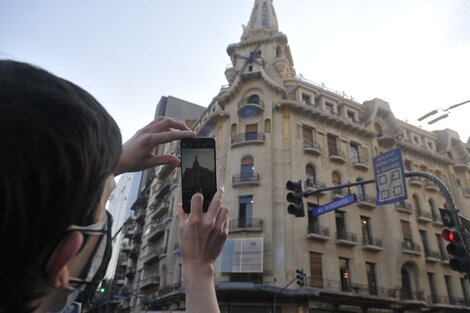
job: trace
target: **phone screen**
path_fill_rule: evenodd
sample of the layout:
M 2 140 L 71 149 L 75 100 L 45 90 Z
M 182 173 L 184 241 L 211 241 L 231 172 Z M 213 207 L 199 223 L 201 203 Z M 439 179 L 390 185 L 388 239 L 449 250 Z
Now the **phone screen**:
M 212 138 L 192 138 L 181 140 L 181 174 L 182 198 L 183 208 L 186 213 L 190 214 L 190 205 L 192 196 L 198 192 L 202 193 L 204 197 L 203 208 L 203 212 L 207 212 L 211 200 L 217 189 L 216 177 L 215 146 L 215 140 Z

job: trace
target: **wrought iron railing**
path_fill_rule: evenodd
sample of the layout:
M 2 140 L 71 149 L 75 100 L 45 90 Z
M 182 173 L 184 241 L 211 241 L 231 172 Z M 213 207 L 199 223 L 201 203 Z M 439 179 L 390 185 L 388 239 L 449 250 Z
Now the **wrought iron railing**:
M 315 149 L 321 151 L 321 146 L 316 141 L 312 141 L 310 142 L 304 142 L 304 149 Z
M 251 141 L 265 141 L 265 134 L 263 133 L 258 133 L 255 132 L 251 133 L 244 133 L 234 136 L 231 137 L 231 145 L 243 143 L 248 143 Z
M 305 188 L 309 188 L 318 189 L 326 188 L 326 184 L 323 183 L 313 179 L 310 178 L 305 180 Z
M 336 235 L 337 240 L 345 240 L 355 242 L 357 242 L 357 235 L 354 233 L 352 233 L 344 231 L 339 231 L 341 232 L 337 232 Z
M 335 148 L 337 149 L 329 149 L 329 157 L 340 157 L 344 159 L 345 158 L 345 154 L 342 150 Z
M 420 245 L 412 241 L 408 240 L 402 242 L 402 249 L 405 250 L 419 252 L 421 252 L 421 248 Z
M 249 228 L 256 229 L 262 229 L 263 227 L 263 219 L 255 218 L 237 218 L 239 219 L 234 219 L 229 221 L 229 231 L 232 230 L 236 230 L 241 228 L 246 229 L 251 229 Z
M 260 181 L 260 177 L 259 173 L 251 172 L 253 173 L 245 173 L 234 175 L 233 175 L 232 179 L 232 183 L 254 182 L 258 182 Z
M 353 156 L 352 159 L 352 163 L 353 165 L 357 164 L 361 164 L 362 166 L 362 164 L 367 165 L 368 161 L 368 158 L 361 156 Z
M 242 99 L 241 99 L 239 103 L 238 104 L 238 108 L 241 108 L 242 106 L 249 105 L 254 105 L 264 108 L 264 103 L 261 99 L 252 97 L 247 97 Z
M 326 227 L 316 224 L 311 224 L 307 225 L 307 233 L 310 234 L 314 234 L 325 237 L 329 237 L 330 236 L 330 232 L 328 227 Z
M 365 245 L 380 247 L 383 247 L 382 239 L 371 237 L 372 238 L 364 237 L 362 239 L 362 244 Z

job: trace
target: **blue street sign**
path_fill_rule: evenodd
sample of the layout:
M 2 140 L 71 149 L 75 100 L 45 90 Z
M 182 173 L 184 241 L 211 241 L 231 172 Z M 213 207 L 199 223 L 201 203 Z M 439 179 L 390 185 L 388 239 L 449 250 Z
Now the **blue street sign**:
M 312 212 L 312 216 L 314 217 L 328 212 L 351 204 L 355 202 L 356 202 L 356 196 L 355 194 L 351 194 L 335 201 L 326 204 L 313 209 Z
M 405 173 L 400 149 L 398 148 L 379 155 L 373 158 L 373 164 L 377 198 L 376 205 L 382 205 L 402 201 L 407 199 L 407 192 L 405 178 Z

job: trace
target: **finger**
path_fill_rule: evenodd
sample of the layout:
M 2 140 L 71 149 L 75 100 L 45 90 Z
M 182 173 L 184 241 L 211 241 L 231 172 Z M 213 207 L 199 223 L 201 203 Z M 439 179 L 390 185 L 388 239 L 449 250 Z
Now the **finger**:
M 156 133 L 170 130 L 171 129 L 176 129 L 184 131 L 190 131 L 191 129 L 182 121 L 176 119 L 170 118 L 165 118 L 160 120 L 153 123 L 150 123 L 146 128 L 147 131 L 154 133 Z
M 229 213 L 229 209 L 227 207 L 223 206 L 220 209 L 216 219 L 216 228 L 222 230 L 223 232 L 226 228 L 226 225 L 225 225 L 227 222 Z
M 182 205 L 181 203 L 177 203 L 177 211 L 178 209 L 177 216 L 177 221 L 179 226 L 180 226 L 187 222 L 187 216 L 183 209 Z
M 207 215 L 212 218 L 216 218 L 217 215 L 221 206 L 224 192 L 224 187 L 220 184 L 217 191 L 214 195 L 209 205 L 208 212 L 207 210 Z
M 175 156 L 171 155 L 159 155 L 161 156 L 156 156 L 152 157 L 150 162 L 148 163 L 151 163 L 150 166 L 155 166 L 167 164 L 171 164 L 178 167 L 181 165 L 181 161 Z
M 195 220 L 199 220 L 202 218 L 203 212 L 203 196 L 201 193 L 197 193 L 192 196 L 191 201 L 191 214 L 190 212 L 188 221 Z
M 163 143 L 167 143 L 176 140 L 180 140 L 186 138 L 191 138 L 195 136 L 195 132 L 191 131 L 187 131 L 179 130 L 181 131 L 173 130 L 171 131 L 162 132 L 158 133 L 152 134 L 147 135 L 149 136 L 146 143 L 149 146 L 154 147 L 158 145 Z

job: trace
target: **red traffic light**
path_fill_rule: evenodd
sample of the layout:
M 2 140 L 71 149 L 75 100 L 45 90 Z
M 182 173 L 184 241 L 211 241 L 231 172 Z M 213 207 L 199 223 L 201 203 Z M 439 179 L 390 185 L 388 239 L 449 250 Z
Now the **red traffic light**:
M 442 238 L 447 241 L 452 242 L 460 242 L 461 240 L 461 238 L 459 232 L 456 230 L 445 228 L 442 232 Z
M 287 190 L 293 191 L 296 192 L 302 191 L 302 182 L 300 181 L 293 181 L 289 180 L 288 182 L 287 180 L 286 186 Z

